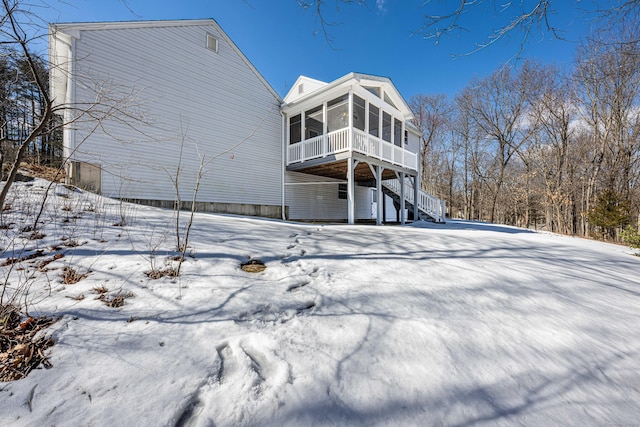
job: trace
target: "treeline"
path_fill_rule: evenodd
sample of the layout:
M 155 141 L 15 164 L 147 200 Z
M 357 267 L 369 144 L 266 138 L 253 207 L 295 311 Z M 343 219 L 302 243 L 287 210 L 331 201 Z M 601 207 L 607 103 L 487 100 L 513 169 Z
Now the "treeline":
M 44 100 L 26 60 L 21 53 L 5 47 L 0 53 L 0 160 L 3 166 L 3 174 L 13 161 L 15 157 L 15 151 L 22 144 L 33 129 L 37 127 L 44 111 Z M 62 135 L 55 117 L 45 128 L 30 145 L 25 159 L 39 165 L 58 166 L 62 160 Z M 33 60 L 42 81 L 48 85 L 49 80 L 47 62 L 42 58 L 32 54 Z
M 416 116 L 415 124 L 424 132 L 422 178 L 424 188 L 447 200 L 450 217 L 493 222 L 547 230 L 571 235 L 620 240 L 621 233 L 637 231 L 640 202 L 640 48 L 638 29 L 632 26 L 632 31 L 609 29 L 606 35 L 584 42 L 577 50 L 574 64 L 568 70 L 526 61 L 515 67 L 502 66 L 490 76 L 473 80 L 453 100 L 441 95 L 412 97 L 411 104 Z

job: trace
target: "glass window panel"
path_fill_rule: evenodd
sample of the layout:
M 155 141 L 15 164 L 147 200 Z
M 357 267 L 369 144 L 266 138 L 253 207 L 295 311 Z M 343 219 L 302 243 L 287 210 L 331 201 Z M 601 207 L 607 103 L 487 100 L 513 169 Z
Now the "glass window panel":
M 301 113 L 291 117 L 290 120 L 289 131 L 290 145 L 301 141 Z
M 349 116 L 348 109 L 348 94 L 335 99 L 328 102 L 327 106 L 327 128 L 328 132 L 339 130 L 347 127 L 349 122 L 348 117 Z
M 383 140 L 388 141 L 386 142 L 391 142 L 391 136 L 392 128 L 391 130 L 392 124 L 392 120 L 391 115 L 383 111 L 383 123 L 382 136 Z
M 319 106 L 305 112 L 305 139 L 309 139 L 323 134 L 323 117 L 322 106 Z
M 365 86 L 364 88 L 379 98 L 380 98 L 381 94 L 380 88 L 378 87 L 369 87 Z
M 385 92 L 384 97 L 384 101 L 395 108 L 397 108 L 396 106 L 387 95 Z
M 365 100 L 361 98 L 356 95 L 353 95 L 353 124 L 354 128 L 364 131 L 365 129 L 365 115 L 366 111 L 365 106 Z
M 379 137 L 379 108 L 369 103 L 369 133 L 374 136 Z
M 339 188 L 338 189 L 338 198 L 341 199 L 348 199 L 348 191 L 347 184 L 338 184 Z

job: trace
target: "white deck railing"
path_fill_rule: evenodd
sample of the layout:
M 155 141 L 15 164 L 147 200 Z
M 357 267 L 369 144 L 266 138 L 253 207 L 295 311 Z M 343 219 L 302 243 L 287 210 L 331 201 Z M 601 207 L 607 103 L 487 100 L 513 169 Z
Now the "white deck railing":
M 446 205 L 445 201 L 437 198 L 422 190 L 418 190 L 418 209 L 430 216 L 437 222 L 445 222 L 446 216 Z M 401 194 L 400 181 L 396 179 L 384 180 L 382 184 L 400 197 Z M 414 197 L 413 184 L 411 180 L 407 179 L 405 182 L 405 200 L 413 205 L 414 205 Z
M 416 154 L 360 130 L 347 128 L 292 144 L 287 147 L 287 165 L 304 162 L 309 160 L 316 159 L 343 152 L 355 152 L 412 170 L 417 170 L 418 158 Z

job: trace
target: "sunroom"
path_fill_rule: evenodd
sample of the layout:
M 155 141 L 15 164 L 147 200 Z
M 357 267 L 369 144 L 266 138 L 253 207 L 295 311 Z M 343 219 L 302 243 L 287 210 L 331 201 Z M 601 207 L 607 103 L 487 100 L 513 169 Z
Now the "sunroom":
M 287 170 L 320 176 L 345 180 L 347 188 L 348 223 L 354 223 L 355 202 L 354 189 L 355 184 L 377 187 L 377 194 L 382 194 L 383 182 L 396 181 L 385 188 L 398 192 L 401 217 L 401 222 L 405 222 L 405 203 L 421 199 L 419 184 L 419 154 L 420 133 L 410 122 L 413 117 L 411 110 L 388 78 L 352 73 L 331 83 L 326 83 L 301 76 L 286 97 L 282 108 L 285 132 L 285 161 Z M 376 222 L 381 224 L 382 208 L 380 203 Z

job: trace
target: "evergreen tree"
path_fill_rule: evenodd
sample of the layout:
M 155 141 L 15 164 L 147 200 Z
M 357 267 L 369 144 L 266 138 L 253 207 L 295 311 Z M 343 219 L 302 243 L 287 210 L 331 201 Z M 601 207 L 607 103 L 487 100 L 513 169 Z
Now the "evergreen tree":
M 604 190 L 597 198 L 594 208 L 588 214 L 588 221 L 593 225 L 601 229 L 603 238 L 616 238 L 616 230 L 629 224 L 631 217 L 631 210 L 629 201 L 623 199 L 619 194 L 612 190 Z

